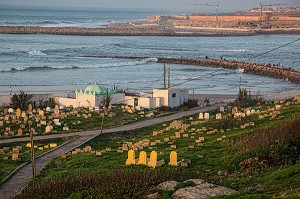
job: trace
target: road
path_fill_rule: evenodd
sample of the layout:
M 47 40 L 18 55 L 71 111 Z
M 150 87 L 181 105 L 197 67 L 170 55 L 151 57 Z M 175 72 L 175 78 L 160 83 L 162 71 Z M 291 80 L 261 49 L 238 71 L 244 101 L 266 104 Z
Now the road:
M 57 134 L 40 136 L 36 136 L 33 140 L 40 140 L 44 139 L 65 137 L 77 135 L 79 137 L 56 148 L 44 155 L 36 158 L 36 166 L 37 172 L 40 172 L 51 160 L 60 156 L 78 147 L 92 139 L 100 134 L 99 130 L 94 131 L 86 131 L 74 133 L 62 134 Z M 216 104 L 218 105 L 208 106 L 204 107 L 177 113 L 159 118 L 155 118 L 134 123 L 126 125 L 103 130 L 103 133 L 119 132 L 133 130 L 160 123 L 174 120 L 201 112 L 205 112 L 213 110 L 226 105 L 224 104 Z M 32 178 L 32 164 L 27 164 L 19 169 L 16 173 L 11 176 L 5 183 L 0 186 L 0 198 L 3 199 L 11 198 L 18 194 L 29 182 Z M 2 139 L 0 143 L 8 143 L 22 141 L 29 141 L 29 138 L 25 137 L 23 138 L 16 138 L 3 140 Z

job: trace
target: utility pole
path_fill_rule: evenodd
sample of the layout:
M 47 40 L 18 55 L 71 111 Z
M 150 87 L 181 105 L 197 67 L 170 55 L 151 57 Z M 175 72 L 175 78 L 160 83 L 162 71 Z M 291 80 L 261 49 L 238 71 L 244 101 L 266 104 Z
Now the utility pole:
M 29 126 L 30 139 L 31 149 L 31 157 L 32 167 L 33 177 L 34 179 L 36 175 L 36 171 L 35 158 L 34 148 L 33 135 L 31 128 L 31 126 L 32 122 L 30 121 L 28 122 Z
M 103 112 L 101 124 L 100 133 L 101 135 L 103 131 L 104 122 L 105 112 L 106 107 L 107 109 L 106 105 L 108 96 L 108 89 L 106 89 L 105 95 L 103 103 Z
M 220 2 L 217 4 L 192 4 L 195 5 L 201 5 L 213 7 L 216 7 L 216 15 L 215 13 L 216 17 L 216 28 L 220 28 L 220 26 L 218 16 L 218 8 L 220 4 Z
M 168 67 L 168 88 L 172 87 L 170 85 L 170 77 L 171 79 L 170 74 L 170 67 Z
M 166 65 L 164 63 L 164 89 L 166 89 Z

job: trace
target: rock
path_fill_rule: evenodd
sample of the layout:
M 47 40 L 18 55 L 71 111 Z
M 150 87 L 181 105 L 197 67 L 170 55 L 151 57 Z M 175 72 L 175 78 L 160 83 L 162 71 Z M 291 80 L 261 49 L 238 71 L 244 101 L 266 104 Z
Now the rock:
M 190 179 L 183 182 L 185 182 L 191 181 L 192 182 L 196 184 L 196 185 L 200 185 L 200 184 L 204 183 L 204 181 L 200 179 Z
M 157 191 L 156 193 L 150 194 L 145 197 L 148 199 L 156 199 L 161 197 L 161 193 L 160 195 Z
M 223 172 L 222 171 L 218 171 L 217 174 L 218 176 L 222 176 L 223 174 Z
M 235 191 L 231 189 L 223 187 L 208 183 L 204 182 L 194 187 L 188 187 L 181 189 L 178 190 L 171 195 L 172 199 L 206 199 L 213 196 L 222 195 L 229 195 Z
M 173 191 L 175 190 L 175 186 L 179 183 L 176 181 L 167 181 L 165 182 L 164 182 L 158 185 L 157 188 L 158 189 L 168 191 Z

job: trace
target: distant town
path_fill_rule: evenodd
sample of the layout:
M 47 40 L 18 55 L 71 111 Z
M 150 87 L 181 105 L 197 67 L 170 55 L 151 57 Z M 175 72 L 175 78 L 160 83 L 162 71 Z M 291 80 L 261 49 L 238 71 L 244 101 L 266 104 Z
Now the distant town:
M 216 9 L 216 13 L 195 13 L 179 15 L 166 15 L 150 16 L 144 21 L 121 23 L 115 23 L 109 24 L 104 28 L 58 27 L 21 26 L 0 26 L 0 33 L 9 34 L 50 34 L 73 35 L 87 35 L 110 36 L 237 36 L 241 35 L 245 36 L 249 35 L 266 34 L 300 34 L 300 7 L 296 7 L 282 8 L 277 6 L 269 8 L 268 5 L 261 5 L 261 8 L 253 8 L 248 11 L 237 11 L 233 13 L 218 13 L 218 9 Z M 212 5 L 218 8 L 219 5 Z

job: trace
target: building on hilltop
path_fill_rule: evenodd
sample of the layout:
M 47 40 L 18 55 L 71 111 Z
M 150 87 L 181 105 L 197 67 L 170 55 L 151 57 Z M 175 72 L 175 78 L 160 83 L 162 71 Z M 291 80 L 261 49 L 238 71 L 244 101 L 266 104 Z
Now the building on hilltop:
M 107 89 L 96 84 L 95 84 L 87 86 L 84 90 L 76 90 L 75 94 L 75 98 L 71 96 L 65 97 L 55 97 L 56 102 L 60 105 L 78 107 L 95 107 L 100 105 L 103 98 L 106 93 L 106 89 L 111 97 L 111 104 L 122 103 L 122 101 L 124 101 L 125 94 L 121 93 L 117 93 L 116 90 L 111 89 Z
M 104 96 L 106 95 L 106 89 L 111 97 L 110 104 L 125 104 L 130 105 L 134 107 L 141 107 L 149 109 L 153 109 L 158 108 L 163 106 L 167 106 L 172 108 L 177 107 L 182 105 L 186 102 L 188 102 L 188 96 L 189 90 L 184 88 L 171 88 L 170 83 L 170 69 L 169 67 L 168 88 L 166 85 L 166 69 L 164 65 L 164 87 L 162 88 L 153 89 L 151 94 L 139 96 L 126 96 L 122 93 L 118 93 L 115 89 L 107 89 L 96 84 L 91 85 L 87 86 L 84 90 L 76 90 L 75 96 L 61 97 L 55 97 L 56 102 L 60 105 L 66 106 L 81 107 L 93 107 L 100 106 Z

